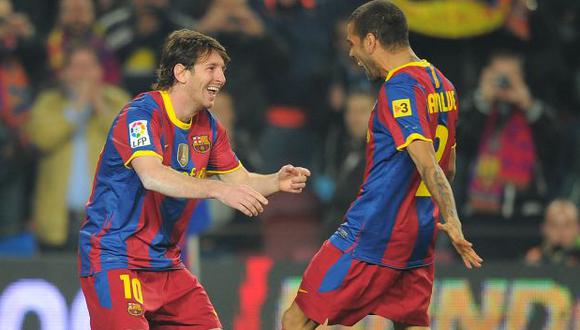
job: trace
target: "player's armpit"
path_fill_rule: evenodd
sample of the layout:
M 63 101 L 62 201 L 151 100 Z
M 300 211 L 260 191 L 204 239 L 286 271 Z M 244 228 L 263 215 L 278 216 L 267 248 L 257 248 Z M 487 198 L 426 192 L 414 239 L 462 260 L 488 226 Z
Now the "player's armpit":
M 138 150 L 134 152 L 133 153 L 125 163 L 125 167 L 130 168 L 132 167 L 132 163 L 134 159 L 145 156 L 153 156 L 159 158 L 161 161 L 163 158 L 161 155 L 154 151 L 150 150 Z
M 411 133 L 406 139 L 404 143 L 396 147 L 397 150 L 401 151 L 408 147 L 413 141 L 419 140 L 427 142 L 432 143 L 432 140 L 423 136 L 422 134 L 416 133 Z
M 420 174 L 422 174 L 426 168 L 431 167 L 437 166 L 438 164 L 432 142 L 423 140 L 416 139 L 409 142 L 406 148 L 408 152 L 416 166 Z
M 146 189 L 150 190 L 154 187 L 152 187 L 154 179 L 154 173 L 165 170 L 164 167 L 165 167 L 162 163 L 162 159 L 159 158 L 157 154 L 145 154 L 140 155 L 133 155 L 126 166 L 130 166 L 135 170 L 141 181 L 143 185 Z

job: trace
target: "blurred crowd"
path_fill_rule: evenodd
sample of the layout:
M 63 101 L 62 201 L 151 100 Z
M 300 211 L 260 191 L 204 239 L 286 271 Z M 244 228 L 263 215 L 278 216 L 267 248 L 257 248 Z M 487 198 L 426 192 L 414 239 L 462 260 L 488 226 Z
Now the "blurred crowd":
M 274 195 L 260 221 L 251 221 L 213 201 L 205 201 L 189 234 L 201 236 L 201 250 L 207 253 L 265 253 L 277 258 L 308 259 L 324 239 L 342 222 L 341 218 L 358 192 L 364 169 L 364 149 L 367 123 L 380 82 L 371 82 L 349 57 L 344 31 L 347 17 L 363 0 L 51 0 L 0 0 L 0 254 L 27 256 L 57 251 L 74 253 L 78 229 L 91 188 L 93 172 L 112 119 L 130 98 L 152 87 L 164 37 L 175 29 L 190 28 L 218 38 L 233 59 L 227 70 L 227 84 L 212 110 L 228 130 L 238 156 L 248 169 L 268 173 L 287 163 L 308 167 L 314 172 L 308 190 L 298 196 Z M 580 263 L 580 233 L 577 207 L 580 198 L 580 5 L 560 0 L 470 0 L 474 7 L 499 15 L 496 27 L 469 34 L 455 34 L 445 17 L 431 17 L 429 30 L 440 35 L 427 35 L 415 21 L 426 22 L 408 12 L 412 44 L 417 54 L 439 68 L 454 82 L 460 96 L 457 173 L 453 184 L 467 237 L 473 241 L 484 259 L 574 265 Z M 397 1 L 401 7 L 439 5 L 439 14 L 450 1 Z M 439 242 L 440 262 L 454 262 L 444 238 Z M 472 12 L 452 14 L 468 17 Z

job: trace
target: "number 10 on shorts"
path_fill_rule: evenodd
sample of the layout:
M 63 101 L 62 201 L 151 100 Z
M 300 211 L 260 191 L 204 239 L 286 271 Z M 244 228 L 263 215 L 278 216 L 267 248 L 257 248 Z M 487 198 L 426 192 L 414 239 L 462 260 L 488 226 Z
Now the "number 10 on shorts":
M 125 274 L 121 274 L 119 278 L 123 281 L 124 289 L 124 294 L 125 298 L 130 300 L 133 297 L 139 303 L 143 304 L 143 299 L 141 285 L 139 279 L 135 278 L 131 279 L 129 275 Z

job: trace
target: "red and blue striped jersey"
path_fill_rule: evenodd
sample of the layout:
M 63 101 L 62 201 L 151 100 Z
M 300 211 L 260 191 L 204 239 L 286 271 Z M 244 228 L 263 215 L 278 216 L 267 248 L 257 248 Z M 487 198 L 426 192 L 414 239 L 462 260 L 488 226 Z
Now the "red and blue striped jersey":
M 345 214 L 344 222 L 331 238 L 331 242 L 343 251 L 351 251 L 354 258 L 371 263 L 402 269 L 424 266 L 433 262 L 439 211 L 421 178 L 412 159 L 405 149 L 413 140 L 433 141 L 437 159 L 443 169 L 447 169 L 451 150 L 455 145 L 456 124 L 458 116 L 458 100 L 453 84 L 426 60 L 410 63 L 390 71 L 379 92 L 378 98 L 369 120 L 366 151 L 366 166 L 363 181 L 356 199 Z
M 225 129 L 208 110 L 199 111 L 188 124 L 183 122 L 176 117 L 168 92 L 152 91 L 138 96 L 125 106 L 113 122 L 99 160 L 94 179 L 92 192 L 86 210 L 87 216 L 80 229 L 79 248 L 79 269 L 81 276 L 87 276 L 104 270 L 117 269 L 136 269 L 157 270 L 183 268 L 180 251 L 177 244 L 184 234 L 198 200 L 168 197 L 156 192 L 145 189 L 137 174 L 130 166 L 131 159 L 145 155 L 159 157 L 165 165 L 185 175 L 202 178 L 207 174 L 232 172 L 241 166 L 231 147 Z

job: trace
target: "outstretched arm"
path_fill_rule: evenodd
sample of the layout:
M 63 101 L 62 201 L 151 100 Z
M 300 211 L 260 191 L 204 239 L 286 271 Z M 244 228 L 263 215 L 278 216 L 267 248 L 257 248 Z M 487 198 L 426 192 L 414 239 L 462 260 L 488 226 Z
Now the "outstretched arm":
M 482 260 L 473 249 L 472 244 L 465 239 L 462 230 L 461 223 L 458 216 L 452 190 L 444 172 L 436 161 L 435 154 L 432 143 L 427 141 L 416 140 L 408 145 L 407 149 L 416 166 L 432 197 L 439 207 L 440 211 L 445 223 L 437 223 L 438 228 L 446 232 L 450 238 L 455 248 L 462 258 L 467 268 L 477 267 L 481 267 Z
M 215 180 L 201 179 L 190 177 L 182 174 L 167 166 L 163 165 L 160 158 L 153 156 L 142 156 L 136 158 L 131 161 L 131 165 L 137 173 L 145 189 L 158 192 L 164 195 L 177 198 L 214 198 L 219 200 L 225 204 L 240 211 L 249 216 L 255 216 L 263 211 L 263 206 L 268 203 L 267 199 L 258 192 L 247 185 L 235 185 Z
M 225 182 L 236 184 L 244 184 L 251 187 L 263 195 L 268 196 L 277 192 L 282 191 L 294 193 L 300 193 L 305 186 L 307 179 L 310 175 L 310 171 L 306 168 L 291 166 L 293 165 L 285 165 L 276 173 L 268 174 L 266 175 L 249 172 L 243 167 L 233 172 L 219 175 L 219 179 Z

